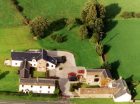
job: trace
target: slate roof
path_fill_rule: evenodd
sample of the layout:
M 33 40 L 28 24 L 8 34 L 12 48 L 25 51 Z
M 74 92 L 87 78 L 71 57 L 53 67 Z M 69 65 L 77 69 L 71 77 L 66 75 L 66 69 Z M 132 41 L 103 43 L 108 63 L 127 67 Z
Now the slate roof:
M 114 98 L 117 98 L 127 93 L 128 94 L 130 94 L 130 92 L 125 81 L 123 79 L 119 79 L 117 80 L 116 80 L 112 83 L 113 87 L 118 88 L 118 91 L 114 94 Z
M 57 64 L 57 60 L 56 59 L 52 57 L 47 55 L 47 51 L 43 49 L 42 50 L 36 51 L 32 51 L 18 52 L 13 51 L 15 52 L 11 52 L 11 56 L 12 60 L 25 60 L 26 59 L 28 61 L 32 61 L 34 59 L 37 61 L 41 59 L 43 59 L 52 63 L 56 65 Z
M 55 86 L 55 79 L 51 79 L 37 78 L 21 78 L 20 80 L 20 84 L 25 85 L 43 85 L 46 86 L 44 85 L 49 86 Z
M 19 68 L 19 73 L 21 78 L 29 78 L 30 76 L 30 69 L 31 67 L 29 63 L 25 60 L 21 63 L 21 66 Z

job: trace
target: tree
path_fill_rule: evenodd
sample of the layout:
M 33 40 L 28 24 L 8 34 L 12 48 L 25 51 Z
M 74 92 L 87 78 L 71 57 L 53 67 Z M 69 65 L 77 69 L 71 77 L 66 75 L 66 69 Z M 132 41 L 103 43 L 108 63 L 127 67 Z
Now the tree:
M 84 9 L 81 14 L 81 19 L 84 25 L 85 24 L 87 26 L 88 30 L 91 30 L 87 32 L 89 32 L 89 34 L 93 34 L 95 32 L 99 33 L 103 31 L 104 25 L 104 21 L 103 21 L 105 17 L 105 7 L 99 3 L 95 0 L 91 0 L 91 1 L 87 3 Z
M 99 18 L 104 19 L 105 18 L 105 14 L 106 12 L 105 7 L 101 4 L 98 3 L 97 5 L 98 17 Z
M 43 17 L 39 17 L 41 16 L 37 17 L 30 22 L 31 32 L 33 35 L 34 36 L 38 38 L 42 38 L 45 37 L 45 31 L 48 27 L 48 23 L 46 19 Z
M 99 33 L 93 33 L 92 37 L 91 37 L 90 41 L 94 43 L 98 43 L 100 38 L 99 35 Z
M 86 26 L 84 25 L 83 24 L 80 28 L 80 35 L 82 39 L 84 39 L 88 38 L 88 31 Z
M 85 7 L 81 14 L 81 16 L 83 23 L 90 24 L 88 23 L 94 22 L 94 21 L 97 17 L 96 3 L 98 3 L 94 0 L 93 0 L 89 2 L 88 2 Z
M 94 32 L 99 32 L 97 33 L 101 32 L 104 26 L 103 20 L 101 18 L 97 18 L 94 22 Z
M 96 47 L 96 51 L 99 56 L 102 56 L 103 52 L 103 44 L 101 42 L 97 44 Z

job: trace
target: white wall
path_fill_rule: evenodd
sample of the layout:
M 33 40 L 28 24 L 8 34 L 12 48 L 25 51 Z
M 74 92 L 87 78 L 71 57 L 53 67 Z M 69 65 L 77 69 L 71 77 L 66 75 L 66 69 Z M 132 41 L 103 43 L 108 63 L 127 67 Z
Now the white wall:
M 50 71 L 51 70 L 55 69 L 56 65 L 47 61 L 47 63 L 50 65 L 47 67 Z
M 127 93 L 117 98 L 114 98 L 113 96 L 114 101 L 117 102 L 129 102 L 131 99 L 131 95 Z
M 11 65 L 15 67 L 20 67 L 22 61 L 12 60 L 12 64 Z
M 14 60 L 12 60 L 12 64 L 11 65 L 15 67 L 20 67 L 22 61 Z M 49 70 L 52 70 L 56 68 L 56 65 L 52 63 L 48 62 L 46 62 L 50 65 L 47 67 Z M 29 61 L 29 62 L 32 66 L 33 67 L 37 67 L 37 62 L 35 61 Z
M 32 85 L 32 88 L 31 85 L 22 85 L 24 86 L 20 85 L 19 84 L 19 89 L 20 93 L 22 90 L 23 92 L 30 91 L 34 93 L 42 93 L 46 94 L 44 93 L 49 94 L 54 94 L 55 88 L 55 86 L 50 86 L 50 89 L 48 86 L 44 86 Z
M 29 61 L 29 63 L 30 63 L 32 67 L 37 67 L 37 62 L 35 61 Z

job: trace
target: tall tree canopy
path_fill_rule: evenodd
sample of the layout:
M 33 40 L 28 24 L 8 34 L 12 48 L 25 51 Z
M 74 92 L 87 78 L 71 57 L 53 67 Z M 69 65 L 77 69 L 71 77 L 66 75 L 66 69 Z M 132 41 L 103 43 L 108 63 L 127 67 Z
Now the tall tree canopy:
M 87 28 L 91 31 L 94 32 L 98 32 L 98 33 L 102 31 L 103 31 L 103 29 L 104 25 L 103 20 L 105 17 L 105 7 L 101 4 L 99 3 L 95 0 L 91 0 L 91 1 L 87 3 L 84 9 L 81 14 L 81 18 L 83 23 L 86 24 Z
M 48 23 L 47 20 L 43 17 L 39 17 L 41 16 L 37 17 L 30 22 L 31 31 L 34 36 L 38 38 L 46 37 L 45 36 L 45 31 L 48 27 Z

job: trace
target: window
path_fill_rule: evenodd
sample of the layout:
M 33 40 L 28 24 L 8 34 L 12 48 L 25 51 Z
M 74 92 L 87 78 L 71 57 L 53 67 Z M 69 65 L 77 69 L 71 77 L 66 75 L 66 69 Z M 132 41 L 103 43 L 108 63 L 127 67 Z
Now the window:
M 24 87 L 24 85 L 21 86 Z
M 42 86 L 39 87 L 42 88 Z
M 33 87 L 31 84 L 31 89 Z
M 99 75 L 95 75 L 95 77 L 99 77 Z
M 53 67 L 53 65 L 50 66 Z
M 17 65 L 17 63 L 14 64 Z
M 50 91 L 47 92 L 50 93 Z
M 47 87 L 50 89 L 50 86 Z
M 95 78 L 94 81 L 97 82 L 99 81 L 99 78 Z
M 36 64 L 33 65 L 36 66 Z
M 46 66 L 49 67 L 49 64 L 47 62 Z

